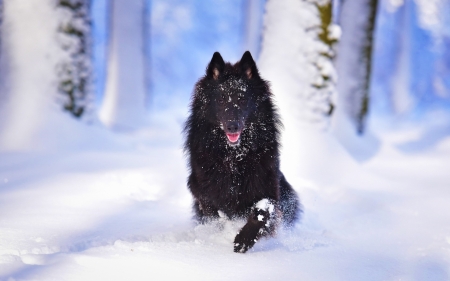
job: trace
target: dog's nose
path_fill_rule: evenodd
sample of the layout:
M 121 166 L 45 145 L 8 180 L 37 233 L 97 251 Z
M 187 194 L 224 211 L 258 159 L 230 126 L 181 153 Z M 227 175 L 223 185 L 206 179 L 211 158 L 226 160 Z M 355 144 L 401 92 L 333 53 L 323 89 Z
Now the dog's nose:
M 227 127 L 226 125 L 227 132 L 231 133 L 235 133 L 238 132 L 239 128 L 239 126 L 238 122 L 227 122 Z

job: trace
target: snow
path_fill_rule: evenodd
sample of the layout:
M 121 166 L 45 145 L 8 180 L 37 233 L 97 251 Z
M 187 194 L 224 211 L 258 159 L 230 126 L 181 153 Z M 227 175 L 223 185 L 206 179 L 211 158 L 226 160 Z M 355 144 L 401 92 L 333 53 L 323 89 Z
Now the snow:
M 442 0 L 431 0 L 426 1 L 422 0 L 416 0 L 419 9 L 418 10 L 420 24 L 425 28 L 430 29 L 436 36 L 439 33 L 444 33 L 445 29 L 444 24 L 446 17 L 448 18 L 448 8 L 450 7 L 448 1 Z
M 271 214 L 274 210 L 274 205 L 266 198 L 259 201 L 255 204 L 255 207 L 260 210 L 267 211 Z M 259 219 L 259 216 L 258 217 Z
M 332 39 L 338 40 L 340 39 L 342 34 L 342 30 L 340 26 L 336 24 L 331 24 L 328 29 L 329 34 L 330 32 L 329 38 Z

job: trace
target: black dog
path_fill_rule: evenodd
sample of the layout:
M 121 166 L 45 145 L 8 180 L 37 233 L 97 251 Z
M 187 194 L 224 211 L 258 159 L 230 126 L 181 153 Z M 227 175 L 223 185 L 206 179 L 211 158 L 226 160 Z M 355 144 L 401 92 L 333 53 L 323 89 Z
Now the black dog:
M 215 52 L 205 74 L 196 84 L 191 105 L 190 115 L 185 125 L 186 140 L 185 151 L 189 157 L 191 173 L 188 180 L 188 187 L 193 195 L 196 218 L 202 223 L 224 216 L 231 218 L 246 218 L 247 222 L 234 239 L 234 252 L 246 252 L 260 237 L 274 234 L 280 221 L 289 227 L 293 224 L 301 211 L 297 195 L 279 170 L 279 129 L 282 125 L 271 99 L 271 94 L 268 83 L 261 78 L 251 54 L 247 51 L 237 64 L 225 63 L 220 54 Z

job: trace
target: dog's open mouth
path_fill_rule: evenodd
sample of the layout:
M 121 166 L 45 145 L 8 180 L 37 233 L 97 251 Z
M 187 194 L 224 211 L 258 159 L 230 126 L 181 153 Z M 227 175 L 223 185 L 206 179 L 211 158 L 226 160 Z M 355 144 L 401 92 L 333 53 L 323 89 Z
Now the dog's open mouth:
M 240 131 L 239 133 L 226 133 L 226 135 L 230 143 L 236 143 L 239 139 L 240 135 Z

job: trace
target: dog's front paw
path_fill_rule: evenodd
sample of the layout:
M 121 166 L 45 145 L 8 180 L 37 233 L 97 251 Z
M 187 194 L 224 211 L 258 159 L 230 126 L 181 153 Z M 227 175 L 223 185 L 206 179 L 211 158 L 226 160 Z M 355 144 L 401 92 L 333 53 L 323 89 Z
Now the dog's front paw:
M 237 235 L 235 238 L 234 243 L 234 252 L 239 253 L 243 253 L 247 252 L 250 248 L 252 248 L 257 241 L 257 236 L 249 231 L 245 231 L 245 229 L 242 229 Z

